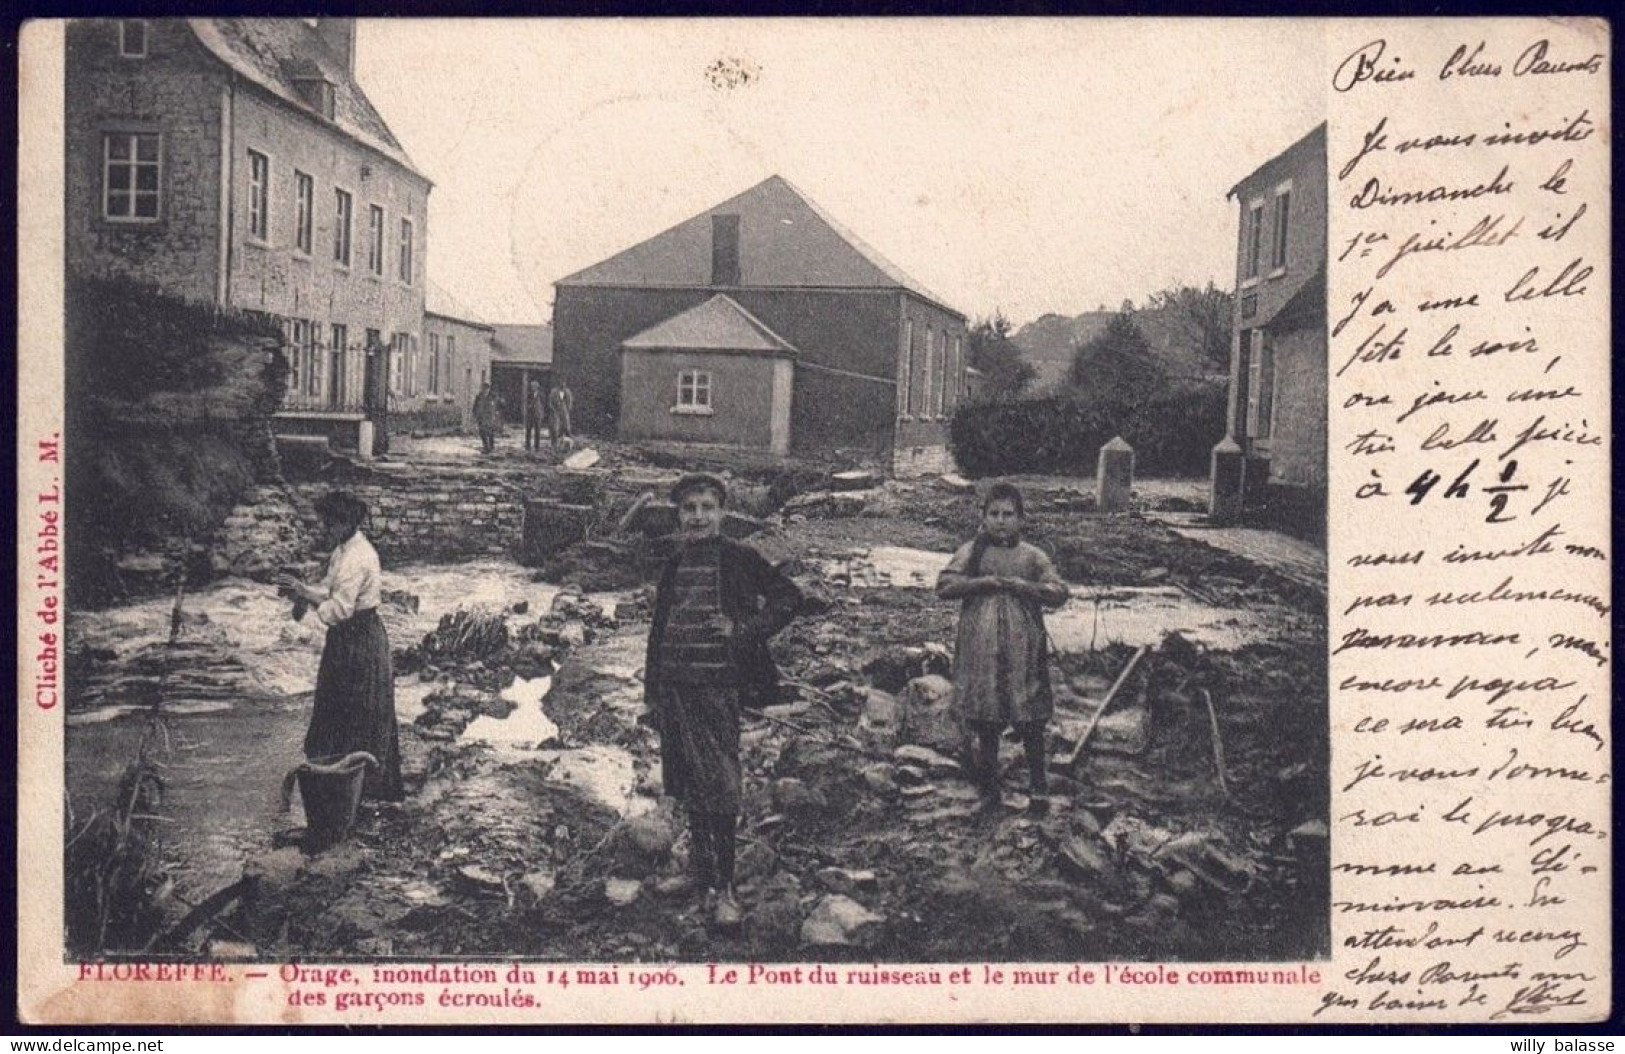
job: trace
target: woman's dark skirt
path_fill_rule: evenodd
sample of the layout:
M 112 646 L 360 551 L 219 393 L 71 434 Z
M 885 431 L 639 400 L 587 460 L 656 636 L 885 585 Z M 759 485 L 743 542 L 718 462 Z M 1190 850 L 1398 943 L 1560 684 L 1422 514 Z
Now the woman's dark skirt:
M 313 713 L 304 746 L 307 759 L 329 761 L 356 751 L 369 752 L 379 761 L 379 768 L 367 770 L 363 792 L 365 798 L 395 801 L 403 797 L 398 728 L 394 705 L 391 651 L 384 625 L 375 609 L 363 610 L 328 630 L 317 677 Z

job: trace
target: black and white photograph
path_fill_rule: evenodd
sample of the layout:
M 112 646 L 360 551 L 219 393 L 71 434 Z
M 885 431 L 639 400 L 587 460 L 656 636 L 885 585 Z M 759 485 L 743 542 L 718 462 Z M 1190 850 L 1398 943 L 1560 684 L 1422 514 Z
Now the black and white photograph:
M 1328 170 L 1325 32 L 1312 22 L 950 22 L 320 19 L 86 18 L 65 27 L 64 296 L 63 939 L 66 962 L 359 963 L 380 983 L 415 963 L 754 964 L 833 963 L 878 974 L 950 963 L 1228 963 L 1289 972 L 1331 957 L 1327 584 Z

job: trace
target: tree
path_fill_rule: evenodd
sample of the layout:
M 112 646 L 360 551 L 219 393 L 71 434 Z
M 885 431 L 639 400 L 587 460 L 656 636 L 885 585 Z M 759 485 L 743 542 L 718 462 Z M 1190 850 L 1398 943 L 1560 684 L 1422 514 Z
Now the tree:
M 1191 358 L 1214 372 L 1227 372 L 1229 368 L 1232 330 L 1233 295 L 1209 282 L 1206 287 L 1178 286 L 1152 294 L 1146 301 L 1145 311 L 1163 311 L 1182 344 L 1196 352 Z
M 1017 397 L 1037 376 L 1035 368 L 1023 358 L 1020 348 L 1010 339 L 1012 325 L 1002 312 L 996 312 L 992 317 L 976 321 L 970 331 L 968 341 L 969 363 L 983 375 L 983 390 L 991 399 L 1008 399 Z
M 1129 420 L 1167 385 L 1166 373 L 1154 355 L 1149 343 L 1131 314 L 1119 313 L 1112 316 L 1102 331 L 1077 347 L 1067 377 L 1066 385 L 1111 420 L 1121 422 Z

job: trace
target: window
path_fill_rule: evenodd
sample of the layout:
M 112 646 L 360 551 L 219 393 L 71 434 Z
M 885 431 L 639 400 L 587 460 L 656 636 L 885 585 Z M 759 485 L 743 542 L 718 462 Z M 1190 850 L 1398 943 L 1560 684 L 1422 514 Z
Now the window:
M 935 346 L 935 334 L 931 326 L 926 326 L 924 332 L 924 342 L 922 360 L 922 369 L 920 378 L 919 407 L 920 416 L 928 418 L 932 415 L 932 394 Z
M 389 366 L 389 390 L 392 394 L 401 395 L 405 394 L 406 353 L 405 334 L 394 333 L 390 343 Z
M 402 336 L 406 351 L 406 375 L 405 379 L 406 395 L 411 396 L 416 396 L 418 392 L 418 341 L 415 335 L 407 334 Z
M 347 268 L 351 263 L 351 247 L 353 204 L 350 193 L 342 189 L 335 188 L 335 217 L 334 260 Z
M 453 393 L 454 367 L 454 361 L 456 345 L 455 336 L 448 334 L 446 338 L 445 356 L 447 380 L 446 393 L 449 395 Z
M 369 210 L 368 247 L 368 268 L 372 274 L 382 276 L 384 268 L 384 209 L 377 205 L 370 205 Z
M 400 222 L 400 230 L 398 276 L 403 283 L 411 284 L 413 280 L 413 222 L 407 218 L 402 218 Z
M 1256 280 L 1259 275 L 1263 211 L 1263 201 L 1256 201 L 1249 206 L 1245 236 L 1243 277 L 1248 280 Z
M 441 368 L 440 351 L 440 338 L 438 333 L 429 333 L 428 338 L 428 357 L 427 390 L 430 395 L 438 395 L 440 391 L 440 372 Z
M 303 329 L 307 324 L 301 320 L 294 320 L 287 326 L 286 339 L 286 347 L 289 369 L 286 379 L 286 386 L 289 392 L 297 394 L 301 389 L 305 366 L 303 357 L 305 340 Z
M 1286 266 L 1288 239 L 1288 225 L 1291 191 L 1289 185 L 1278 189 L 1275 198 L 1273 222 L 1271 267 L 1273 271 L 1284 271 Z
M 318 322 L 312 321 L 305 325 L 305 350 L 304 357 L 307 364 L 307 374 L 305 382 L 305 390 L 307 395 L 318 398 L 323 394 L 325 377 L 324 363 L 320 339 L 320 327 Z
M 143 58 L 148 56 L 148 25 L 146 20 L 138 19 L 125 19 L 119 21 L 119 53 L 122 57 Z
M 679 372 L 676 412 L 709 412 L 713 409 L 712 398 L 712 375 L 709 371 L 687 370 Z
M 295 244 L 298 251 L 307 255 L 312 252 L 313 234 L 314 180 L 309 174 L 295 171 L 296 217 Z
M 909 412 L 909 394 L 912 356 L 913 320 L 905 319 L 902 325 L 902 331 L 897 372 L 897 412 L 899 416 L 906 416 Z
M 103 198 L 103 217 L 108 220 L 122 222 L 153 222 L 160 218 L 160 185 L 161 163 L 160 138 L 156 133 L 109 133 L 104 137 Z
M 947 344 L 948 339 L 946 332 L 940 332 L 935 335 L 935 355 L 932 374 L 933 383 L 929 393 L 932 402 L 934 415 L 940 419 L 943 415 L 945 400 Z
M 249 232 L 256 239 L 266 242 L 269 238 L 269 219 L 268 206 L 270 171 L 270 162 L 267 156 L 256 151 L 249 150 Z
M 1272 347 L 1267 343 L 1265 331 L 1258 329 L 1243 331 L 1241 349 L 1241 373 L 1245 390 L 1237 396 L 1245 414 L 1241 432 L 1249 439 L 1268 439 L 1271 434 L 1275 377 Z
M 329 365 L 330 371 L 329 396 L 331 404 L 337 406 L 343 402 L 347 393 L 348 383 L 346 366 L 348 361 L 347 351 L 348 345 L 347 325 L 335 323 L 330 326 Z

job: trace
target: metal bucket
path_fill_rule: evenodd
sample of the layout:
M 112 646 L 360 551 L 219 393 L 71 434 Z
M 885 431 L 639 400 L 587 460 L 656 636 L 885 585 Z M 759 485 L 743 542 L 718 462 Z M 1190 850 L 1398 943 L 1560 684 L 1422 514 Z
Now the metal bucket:
M 283 809 L 291 808 L 292 785 L 297 784 L 306 819 L 306 846 L 310 849 L 322 849 L 335 845 L 346 837 L 354 823 L 362 793 L 366 770 L 379 764 L 373 756 L 364 752 L 355 752 L 341 757 L 309 760 L 290 771 L 283 784 Z

